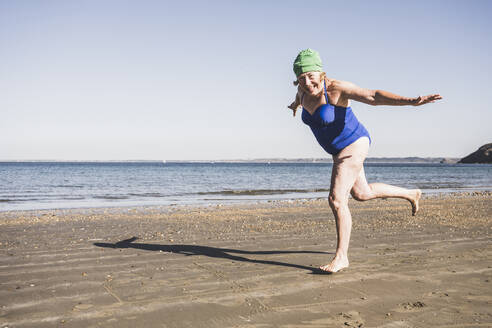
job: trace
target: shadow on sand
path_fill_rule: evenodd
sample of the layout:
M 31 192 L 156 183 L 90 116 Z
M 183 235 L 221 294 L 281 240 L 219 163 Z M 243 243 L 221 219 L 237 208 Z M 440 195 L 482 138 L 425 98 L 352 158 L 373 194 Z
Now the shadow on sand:
M 266 260 L 250 259 L 243 256 L 233 255 L 231 254 L 254 255 L 283 254 L 297 254 L 301 253 L 308 254 L 334 254 L 332 253 L 317 251 L 282 251 L 278 250 L 272 251 L 249 251 L 234 249 L 195 245 L 181 245 L 177 244 L 173 245 L 167 245 L 140 243 L 135 243 L 133 242 L 139 238 L 133 237 L 131 238 L 114 243 L 94 243 L 94 245 L 98 247 L 115 248 L 131 248 L 152 251 L 158 251 L 169 252 L 177 254 L 181 254 L 187 256 L 200 255 L 215 258 L 220 258 L 237 261 L 273 265 L 283 266 L 302 269 L 310 271 L 313 274 L 328 274 L 328 273 L 317 268 L 301 265 L 275 261 Z

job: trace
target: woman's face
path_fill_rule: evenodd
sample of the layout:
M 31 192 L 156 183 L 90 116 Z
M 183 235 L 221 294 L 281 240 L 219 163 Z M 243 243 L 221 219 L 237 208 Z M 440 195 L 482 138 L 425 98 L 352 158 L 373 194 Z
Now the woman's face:
M 302 74 L 298 77 L 298 81 L 300 85 L 303 89 L 306 92 L 312 95 L 316 95 L 323 91 L 323 82 L 321 78 L 322 74 L 322 72 L 307 72 Z

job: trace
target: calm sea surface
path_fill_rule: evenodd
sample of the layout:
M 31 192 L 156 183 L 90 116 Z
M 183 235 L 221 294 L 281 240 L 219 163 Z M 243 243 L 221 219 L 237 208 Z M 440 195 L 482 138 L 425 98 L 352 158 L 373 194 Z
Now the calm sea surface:
M 22 163 L 0 163 L 0 211 L 61 208 L 124 206 L 188 204 L 209 204 L 283 199 L 327 197 L 330 185 L 331 163 L 157 163 L 71 163 L 49 162 L 24 162 Z M 366 175 L 369 182 L 383 182 L 407 188 L 420 188 L 426 193 L 485 190 L 492 190 L 492 165 L 401 164 L 365 164 Z

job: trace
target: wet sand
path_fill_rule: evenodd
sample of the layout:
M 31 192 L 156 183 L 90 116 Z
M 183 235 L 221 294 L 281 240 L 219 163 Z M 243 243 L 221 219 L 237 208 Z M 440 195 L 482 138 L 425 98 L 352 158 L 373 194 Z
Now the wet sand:
M 0 327 L 334 327 L 492 327 L 492 195 L 488 193 L 428 197 L 422 200 L 419 214 L 412 218 L 410 205 L 404 200 L 378 200 L 361 203 L 351 200 L 353 226 L 350 254 L 350 268 L 333 275 L 322 273 L 317 267 L 330 261 L 336 242 L 334 220 L 326 200 L 313 200 L 205 207 L 155 207 L 60 210 L 0 213 Z

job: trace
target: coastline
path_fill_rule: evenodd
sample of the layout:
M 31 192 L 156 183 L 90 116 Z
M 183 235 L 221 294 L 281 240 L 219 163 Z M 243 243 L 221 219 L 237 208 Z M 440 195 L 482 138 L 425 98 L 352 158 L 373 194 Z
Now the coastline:
M 144 209 L 165 210 L 169 208 L 190 208 L 209 207 L 229 205 L 246 205 L 268 203 L 285 203 L 327 200 L 329 192 L 328 188 L 321 191 L 313 192 L 301 191 L 291 191 L 285 192 L 282 190 L 261 194 L 257 190 L 236 192 L 232 191 L 227 191 L 225 195 L 233 195 L 228 198 L 213 198 L 195 199 L 188 202 L 166 201 L 155 201 L 147 203 L 142 202 L 125 204 L 124 202 L 118 201 L 111 203 L 101 203 L 87 202 L 56 205 L 56 202 L 52 203 L 38 204 L 34 205 L 26 204 L 27 208 L 0 209 L 0 214 L 15 215 L 25 213 L 36 212 L 40 213 L 54 211 L 75 211 L 79 210 L 88 211 L 102 210 L 102 211 L 123 209 L 127 210 L 136 209 Z M 422 196 L 424 200 L 426 198 L 461 197 L 483 195 L 492 195 L 492 191 L 488 187 L 483 189 L 470 187 L 457 191 L 453 189 L 424 189 Z M 202 193 L 209 196 L 225 194 L 220 192 Z M 242 197 L 237 194 L 243 194 Z
M 332 158 L 328 157 L 324 157 L 322 158 L 267 158 L 245 159 L 199 159 L 193 160 L 165 159 L 145 159 L 123 160 L 85 160 L 47 159 L 40 160 L 34 159 L 0 159 L 0 163 L 117 163 L 135 163 L 180 164 L 213 163 L 314 163 L 318 162 L 325 163 L 333 163 Z M 406 157 L 368 157 L 366 160 L 367 163 L 396 163 L 409 164 L 413 163 L 450 164 L 448 163 L 443 163 L 442 160 L 447 160 L 452 162 L 450 163 L 456 163 L 462 158 L 454 157 L 425 157 L 410 156 Z
M 213 163 L 164 164 L 159 163 L 28 163 L 1 165 L 0 174 L 5 178 L 3 187 L 0 191 L 0 212 L 18 210 L 36 210 L 60 208 L 72 208 L 186 205 L 224 204 L 295 199 L 312 199 L 328 197 L 331 171 L 331 163 Z M 427 194 L 458 192 L 483 191 L 492 190 L 492 165 L 419 164 L 380 164 L 368 163 L 365 168 L 368 181 L 383 181 L 389 184 L 411 189 L 418 188 Z
M 418 216 L 412 218 L 408 202 L 396 199 L 361 202 L 350 201 L 353 223 L 349 270 L 332 275 L 323 274 L 316 268 L 331 259 L 336 240 L 333 218 L 326 200 L 296 200 L 234 205 L 196 206 L 126 207 L 10 212 L 0 212 L 0 274 L 2 286 L 0 293 L 0 325 L 17 327 L 88 326 L 123 327 L 137 326 L 156 327 L 267 327 L 285 326 L 300 327 L 338 326 L 359 327 L 491 326 L 492 322 L 490 286 L 492 275 L 492 248 L 490 236 L 492 227 L 492 195 L 488 193 L 461 193 L 424 197 Z

